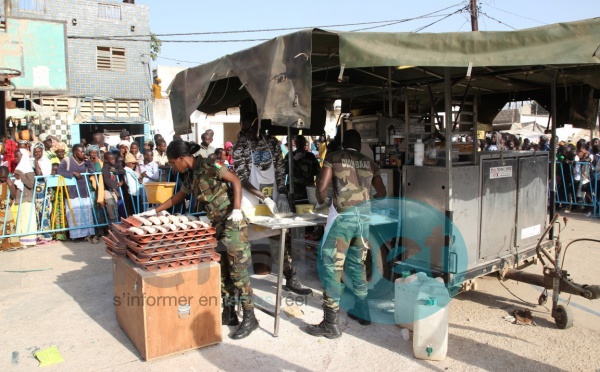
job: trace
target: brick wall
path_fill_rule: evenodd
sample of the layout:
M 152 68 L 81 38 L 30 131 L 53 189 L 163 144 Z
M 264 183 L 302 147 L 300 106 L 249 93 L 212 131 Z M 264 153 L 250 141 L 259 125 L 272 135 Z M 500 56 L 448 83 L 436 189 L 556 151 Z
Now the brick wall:
M 106 97 L 116 99 L 143 100 L 151 98 L 150 46 L 149 42 L 68 39 L 68 56 L 70 96 L 88 97 Z M 49 19 L 65 21 L 67 25 L 67 36 L 92 36 L 96 37 L 130 35 L 148 35 L 150 31 L 149 26 L 149 8 L 143 5 L 129 4 L 118 1 L 60 0 L 45 0 L 45 10 L 39 11 L 20 10 L 18 0 L 12 0 L 12 16 L 17 17 Z M 98 71 L 96 63 L 96 50 L 98 46 L 125 48 L 126 68 L 125 72 L 107 71 Z M 108 20 L 99 18 L 99 4 L 106 4 L 120 7 L 121 20 Z M 4 0 L 0 0 L 0 14 L 4 13 Z M 77 19 L 74 26 L 73 19 Z

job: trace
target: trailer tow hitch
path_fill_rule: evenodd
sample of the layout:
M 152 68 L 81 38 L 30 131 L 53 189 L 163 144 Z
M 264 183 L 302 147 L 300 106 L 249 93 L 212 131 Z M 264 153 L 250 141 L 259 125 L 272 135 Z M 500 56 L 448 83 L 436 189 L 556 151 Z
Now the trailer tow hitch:
M 560 292 L 563 292 L 580 296 L 591 300 L 600 298 L 600 285 L 595 285 L 579 284 L 570 279 L 567 271 L 562 269 L 564 260 L 563 257 L 567 250 L 563 251 L 560 235 L 561 228 L 565 227 L 567 223 L 567 218 L 563 218 L 563 227 L 557 220 L 560 215 L 556 214 L 537 244 L 536 251 L 538 257 L 544 266 L 543 275 L 534 274 L 512 269 L 508 269 L 501 273 L 502 279 L 511 279 L 545 288 L 543 292 L 538 299 L 538 303 L 542 305 L 546 303 L 548 296 L 547 289 L 552 289 L 552 315 L 558 328 L 563 329 L 570 328 L 573 324 L 574 317 L 572 311 L 567 305 L 558 305 Z M 554 224 L 558 224 L 559 232 L 554 242 L 554 257 L 548 250 L 542 246 L 542 241 Z M 595 239 L 577 239 L 568 244 L 569 245 L 577 241 L 589 241 L 600 242 Z

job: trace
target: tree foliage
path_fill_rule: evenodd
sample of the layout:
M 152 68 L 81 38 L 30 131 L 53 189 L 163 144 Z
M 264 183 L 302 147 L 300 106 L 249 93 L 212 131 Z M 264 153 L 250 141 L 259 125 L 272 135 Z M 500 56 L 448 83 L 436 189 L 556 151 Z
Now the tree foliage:
M 150 32 L 151 44 L 151 49 L 150 54 L 153 61 L 155 61 L 159 54 L 161 49 L 162 43 L 162 42 L 154 33 Z

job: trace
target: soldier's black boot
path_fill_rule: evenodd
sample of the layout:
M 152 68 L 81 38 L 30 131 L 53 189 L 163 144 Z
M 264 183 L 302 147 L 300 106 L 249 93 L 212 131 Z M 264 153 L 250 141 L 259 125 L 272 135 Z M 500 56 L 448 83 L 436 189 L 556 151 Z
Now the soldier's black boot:
M 348 311 L 348 316 L 352 319 L 356 320 L 362 325 L 370 325 L 371 321 L 368 303 L 366 299 L 357 299 L 355 303 L 354 308 Z
M 298 278 L 297 271 L 298 270 L 293 266 L 289 272 L 283 272 L 286 279 L 286 283 L 284 289 L 295 293 L 301 295 L 308 295 L 312 293 L 312 289 L 306 287 L 301 284 Z
M 254 308 L 249 309 L 243 309 L 243 319 L 241 324 L 231 337 L 233 339 L 241 339 L 247 337 L 254 330 L 258 328 L 259 323 L 254 314 Z
M 337 311 L 328 308 L 324 308 L 324 319 L 320 324 L 316 325 L 309 325 L 306 329 L 309 334 L 319 337 L 323 336 L 327 338 L 332 339 L 339 338 L 342 334 L 339 325 L 339 310 Z
M 236 326 L 240 324 L 239 321 L 236 310 L 235 309 L 235 305 L 227 305 L 223 308 L 222 317 L 222 325 L 232 326 Z

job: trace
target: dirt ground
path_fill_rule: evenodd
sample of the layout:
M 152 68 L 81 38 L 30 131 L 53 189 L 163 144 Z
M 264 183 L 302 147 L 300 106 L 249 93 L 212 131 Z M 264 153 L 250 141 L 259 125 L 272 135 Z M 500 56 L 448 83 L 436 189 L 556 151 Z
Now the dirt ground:
M 501 283 L 493 276 L 480 277 L 477 290 L 460 294 L 451 302 L 448 353 L 444 361 L 432 362 L 415 359 L 412 350 L 412 339 L 405 341 L 400 335 L 401 328 L 392 324 L 375 324 L 363 326 L 348 318 L 345 312 L 340 316 L 344 336 L 335 340 L 314 338 L 303 331 L 305 325 L 319 322 L 322 318 L 320 285 L 317 279 L 314 260 L 306 259 L 302 272 L 303 280 L 316 291 L 301 307 L 304 315 L 294 319 L 282 314 L 279 338 L 272 337 L 273 319 L 262 312 L 256 312 L 261 327 L 246 339 L 235 341 L 228 337 L 234 328 L 223 327 L 224 341 L 217 345 L 174 355 L 147 362 L 141 360 L 137 351 L 117 323 L 112 302 L 113 293 L 111 259 L 102 245 L 58 243 L 50 245 L 0 254 L 0 326 L 3 336 L 0 340 L 0 371 L 25 371 L 39 368 L 32 352 L 56 345 L 64 359 L 62 363 L 44 369 L 48 371 L 96 371 L 163 370 L 184 371 L 227 370 L 328 371 L 347 370 L 416 371 L 427 370 L 494 371 L 509 370 L 532 371 L 594 371 L 600 369 L 600 302 L 562 294 L 561 301 L 569 304 L 575 318 L 574 327 L 559 331 L 550 315 L 550 301 L 544 306 L 536 305 L 540 289 L 530 285 L 511 281 Z M 581 242 L 571 245 L 564 265 L 576 282 L 600 285 L 600 243 Z M 573 213 L 561 237 L 565 243 L 580 237 L 600 239 L 599 221 Z M 258 296 L 268 297 L 274 290 L 275 277 L 252 275 L 252 282 Z M 518 326 L 506 320 L 513 310 L 521 310 L 531 308 L 536 326 Z M 541 265 L 526 269 L 540 274 Z

